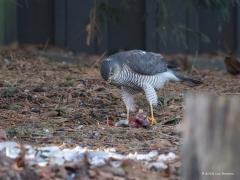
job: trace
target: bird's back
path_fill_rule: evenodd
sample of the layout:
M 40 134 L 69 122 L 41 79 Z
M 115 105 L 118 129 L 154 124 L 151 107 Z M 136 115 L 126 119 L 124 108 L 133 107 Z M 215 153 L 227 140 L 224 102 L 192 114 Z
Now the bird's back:
M 117 84 L 122 85 L 129 86 L 133 88 L 138 88 L 142 86 L 142 84 L 146 83 L 151 84 L 154 88 L 158 88 L 162 87 L 168 80 L 188 82 L 195 84 L 199 84 L 201 81 L 193 79 L 192 77 L 185 76 L 171 68 L 167 62 L 163 58 L 161 54 L 151 52 L 147 52 L 140 50 L 131 50 L 129 51 L 125 51 L 113 54 L 106 59 L 107 63 L 115 62 L 112 64 L 119 64 L 122 68 L 122 73 L 118 77 Z
M 118 61 L 121 65 L 126 65 L 130 68 L 136 73 L 144 75 L 155 75 L 159 73 L 162 73 L 167 71 L 167 64 L 163 59 L 162 55 L 155 53 L 151 52 L 147 52 L 140 50 L 131 50 L 129 51 L 125 51 L 114 54 L 109 57 L 110 59 L 114 61 Z

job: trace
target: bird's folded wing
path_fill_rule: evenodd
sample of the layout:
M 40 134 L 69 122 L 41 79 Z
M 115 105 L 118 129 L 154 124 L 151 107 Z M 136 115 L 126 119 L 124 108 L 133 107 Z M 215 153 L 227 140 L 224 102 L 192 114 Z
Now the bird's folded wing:
M 117 58 L 124 64 L 125 64 L 129 67 L 136 73 L 144 75 L 154 75 L 160 73 L 165 72 L 169 69 L 167 68 L 168 66 L 166 60 L 165 62 L 161 54 L 159 54 L 151 52 L 147 52 L 139 50 L 133 50 L 131 51 L 127 51 L 119 53 L 118 54 L 115 58 Z

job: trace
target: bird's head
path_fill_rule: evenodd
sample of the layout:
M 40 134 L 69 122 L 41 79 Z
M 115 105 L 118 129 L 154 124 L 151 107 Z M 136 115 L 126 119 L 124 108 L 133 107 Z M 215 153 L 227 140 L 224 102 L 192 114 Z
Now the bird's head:
M 102 64 L 101 67 L 100 71 L 102 76 L 104 80 L 108 81 L 110 83 L 114 83 L 115 80 L 119 73 L 120 73 L 121 69 L 121 65 L 116 61 L 109 59 L 105 59 Z

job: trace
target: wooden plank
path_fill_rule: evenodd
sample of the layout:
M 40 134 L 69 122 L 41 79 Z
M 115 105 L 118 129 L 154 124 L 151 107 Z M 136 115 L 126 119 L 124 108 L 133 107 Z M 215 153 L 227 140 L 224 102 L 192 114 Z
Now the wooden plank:
M 145 33 L 144 11 L 145 8 L 144 5 L 145 4 L 143 0 L 134 1 L 130 1 L 128 2 L 128 6 L 127 8 L 123 6 L 123 2 L 121 1 L 113 1 L 113 0 L 109 2 L 111 2 L 111 6 L 115 8 L 119 8 L 123 11 L 120 15 L 119 20 L 114 22 L 114 20 L 108 22 L 108 49 L 111 51 L 116 51 L 126 49 L 124 50 L 133 49 L 145 49 L 145 37 L 144 39 Z
M 0 45 L 3 45 L 5 40 L 4 38 L 5 28 L 5 1 L 7 0 L 0 0 Z
M 188 43 L 187 42 L 186 31 L 184 30 L 179 30 L 181 29 L 176 26 L 180 26 L 178 25 L 185 27 L 187 26 L 187 13 L 186 8 L 181 1 L 171 0 L 167 0 L 169 1 L 165 1 L 167 10 L 169 14 L 168 20 L 171 24 L 170 23 L 170 27 L 173 26 L 173 28 L 169 29 L 169 32 L 167 32 L 167 38 L 166 36 L 167 44 L 165 46 L 160 37 L 163 35 L 159 33 L 159 50 L 165 53 L 183 53 L 187 51 L 187 46 L 185 46 L 184 42 Z M 182 37 L 180 32 L 182 32 Z M 173 33 L 168 33 L 171 32 Z
M 67 46 L 67 11 L 67 0 L 54 0 L 54 43 L 56 46 L 65 47 Z
M 228 53 L 233 52 L 235 54 L 237 46 L 236 43 L 236 39 L 237 34 L 236 29 L 237 24 L 234 23 L 238 23 L 236 21 L 236 8 L 234 6 L 230 5 L 229 6 L 229 18 L 224 22 L 223 20 L 223 31 L 221 35 L 222 37 L 222 41 L 220 45 L 221 50 L 224 52 Z
M 236 17 L 237 15 L 236 19 L 235 24 L 236 22 L 236 37 L 237 51 L 238 56 L 240 56 L 240 22 L 239 24 L 240 20 L 240 6 L 237 6 L 236 8 L 237 10 Z
M 240 147 L 239 139 L 240 129 L 240 124 L 239 120 L 240 114 L 240 96 L 216 96 L 203 94 L 205 95 L 188 95 L 186 99 L 185 114 L 184 135 L 182 152 L 183 166 L 183 179 L 188 180 L 197 179 L 202 180 L 207 179 L 211 180 L 226 179 L 231 180 L 240 179 L 240 173 L 239 169 L 240 165 L 240 159 L 239 155 Z
M 199 49 L 199 38 L 197 34 L 199 31 L 199 20 L 198 9 L 195 7 L 191 7 L 193 8 L 188 8 L 186 11 L 187 15 L 186 16 L 186 24 L 187 28 L 191 29 L 192 33 L 191 32 L 187 32 L 186 34 L 187 40 L 188 49 L 187 52 L 191 54 L 196 54 L 196 53 Z
M 26 1 L 28 2 L 27 6 L 25 3 L 21 6 L 17 6 L 18 26 L 18 38 L 20 43 L 32 43 L 39 44 L 52 43 L 53 41 L 53 27 L 54 29 L 53 22 L 53 0 L 36 0 L 32 1 Z
M 145 0 L 145 35 L 145 49 L 148 51 L 155 51 L 155 52 L 159 50 L 158 45 L 159 44 L 158 41 L 156 27 L 156 20 L 155 15 L 156 17 L 155 11 L 156 13 L 156 7 L 155 5 L 156 1 L 154 0 Z
M 147 50 L 159 52 L 164 53 L 173 53 L 186 52 L 187 48 L 187 47 L 182 46 L 184 45 L 183 41 L 187 43 L 187 39 L 185 31 L 181 31 L 183 32 L 183 36 L 182 36 L 184 40 L 182 40 L 176 41 L 175 35 L 179 37 L 179 33 L 175 32 L 173 35 L 173 31 L 177 29 L 176 28 L 172 29 L 168 29 L 163 26 L 169 27 L 173 26 L 175 27 L 178 25 L 187 26 L 187 12 L 185 8 L 182 4 L 182 2 L 175 1 L 171 0 L 167 1 L 163 1 L 164 4 L 168 15 L 166 24 L 161 22 L 161 17 L 159 17 L 158 12 L 162 10 L 161 9 L 163 5 L 158 4 L 156 0 L 148 0 L 150 1 L 146 1 L 145 12 L 146 10 L 146 33 L 145 38 L 146 48 Z M 178 8 L 181 7 L 183 8 Z M 166 29 L 165 31 L 163 30 Z
M 90 10 L 94 3 L 94 0 L 84 1 L 74 0 L 70 0 L 72 1 L 67 1 L 67 48 L 74 51 L 79 52 L 93 53 L 94 52 L 96 47 L 95 44 L 88 46 L 86 44 L 86 39 L 87 35 L 86 30 L 86 26 L 89 21 L 89 16 Z
M 17 41 L 17 16 L 16 18 L 17 12 L 17 0 L 13 0 L 11 1 L 6 1 L 5 6 L 5 34 L 4 32 L 5 40 L 5 44 L 10 44 Z
M 218 12 L 211 10 L 203 8 L 200 8 L 199 21 L 199 31 L 207 35 L 210 39 L 210 43 L 207 43 L 207 44 L 202 41 L 200 41 L 200 52 L 202 53 L 215 52 L 229 52 L 234 50 L 235 48 L 235 43 L 234 45 L 235 37 L 235 27 L 237 22 L 234 21 L 234 13 L 235 9 L 231 6 L 229 1 L 229 18 L 224 20 L 221 14 Z
M 199 43 L 199 52 L 202 53 L 213 52 L 220 51 L 220 46 L 222 39 L 221 32 L 222 34 L 223 28 L 223 23 L 220 23 L 219 20 L 219 14 L 213 12 L 202 7 L 200 8 L 199 9 L 199 32 L 203 33 L 210 38 L 210 42 L 208 43 L 206 43 L 200 40 Z
M 99 39 L 95 39 L 89 44 L 91 45 L 87 45 L 87 35 L 86 27 L 89 22 L 89 19 L 90 11 L 94 6 L 94 0 L 84 1 L 74 0 L 70 0 L 72 1 L 67 1 L 67 11 L 66 15 L 67 17 L 66 21 L 67 33 L 67 38 L 66 40 L 67 44 L 67 48 L 76 52 L 93 53 L 102 53 L 106 51 L 108 46 L 108 40 L 110 35 L 108 33 L 108 22 L 103 22 L 100 26 L 100 32 L 102 34 L 98 34 Z M 109 1 L 103 0 L 102 0 L 103 2 L 107 2 Z M 101 1 L 96 1 L 100 4 Z

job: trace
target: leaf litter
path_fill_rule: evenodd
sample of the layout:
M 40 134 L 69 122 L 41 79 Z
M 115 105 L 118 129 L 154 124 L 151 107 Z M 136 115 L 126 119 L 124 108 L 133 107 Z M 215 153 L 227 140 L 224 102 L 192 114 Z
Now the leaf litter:
M 223 71 L 207 70 L 193 70 L 194 75 L 201 77 L 204 83 L 196 87 L 189 87 L 179 84 L 168 83 L 159 93 L 159 105 L 154 108 L 154 114 L 159 124 L 153 126 L 145 125 L 146 112 L 150 112 L 144 96 L 138 95 L 138 108 L 143 110 L 143 114 L 132 114 L 133 121 L 130 127 L 117 127 L 113 125 L 121 120 L 126 123 L 126 110 L 116 88 L 107 84 L 102 80 L 98 71 L 99 61 L 99 56 L 93 56 L 79 55 L 77 63 L 68 63 L 68 53 L 63 52 L 64 62 L 58 62 L 45 56 L 49 52 L 40 53 L 38 48 L 29 47 L 21 49 L 4 49 L 0 53 L 0 135 L 1 147 L 5 146 L 0 152 L 0 176 L 36 179 L 77 179 L 81 176 L 87 179 L 155 179 L 164 178 L 179 179 L 179 170 L 181 166 L 180 155 L 181 133 L 178 129 L 178 124 L 182 122 L 183 112 L 183 100 L 186 93 L 190 91 L 194 92 L 205 91 L 220 94 L 231 94 L 240 92 L 239 76 L 232 76 Z M 153 153 L 158 154 L 151 160 L 141 160 L 142 157 L 147 157 Z M 162 159 L 169 158 L 168 163 L 159 159 L 162 155 Z M 101 166 L 96 166 L 99 162 L 103 162 Z M 38 162 L 36 156 L 43 160 Z M 113 148 L 114 152 L 106 151 Z M 31 161 L 25 157 L 32 157 Z M 62 50 L 57 50 L 60 55 Z M 121 160 L 115 158 L 121 156 Z M 112 158 L 111 154 L 117 155 Z M 47 151 L 43 152 L 44 147 Z M 11 143 L 7 145 L 3 143 Z

